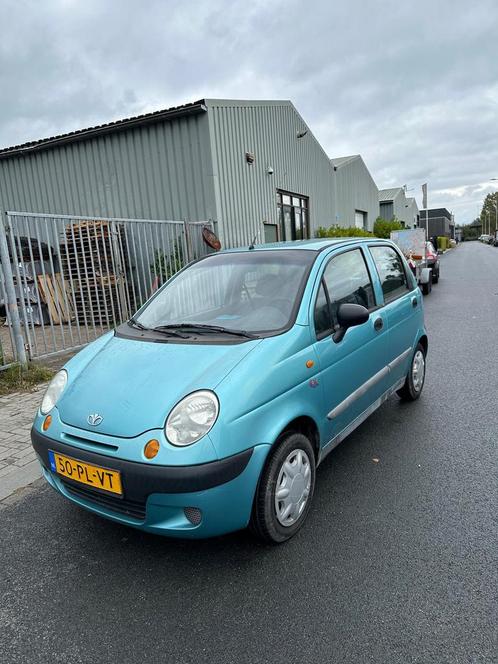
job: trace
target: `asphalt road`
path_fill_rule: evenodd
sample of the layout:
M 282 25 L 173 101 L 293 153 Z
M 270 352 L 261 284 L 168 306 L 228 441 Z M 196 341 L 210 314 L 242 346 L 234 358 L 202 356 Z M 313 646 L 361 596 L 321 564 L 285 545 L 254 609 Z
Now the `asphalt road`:
M 460 663 L 497 662 L 497 505 L 498 371 L 496 354 L 498 329 L 498 249 L 469 242 L 442 257 L 441 281 L 425 301 L 430 342 L 428 374 L 423 396 L 416 404 L 404 405 L 393 397 L 327 458 L 320 469 L 312 513 L 302 532 L 286 545 L 271 547 L 255 543 L 247 533 L 193 543 L 155 538 L 100 519 L 66 502 L 45 485 L 37 485 L 0 510 L 0 662 L 29 662 L 138 662 L 292 663 L 297 662 Z

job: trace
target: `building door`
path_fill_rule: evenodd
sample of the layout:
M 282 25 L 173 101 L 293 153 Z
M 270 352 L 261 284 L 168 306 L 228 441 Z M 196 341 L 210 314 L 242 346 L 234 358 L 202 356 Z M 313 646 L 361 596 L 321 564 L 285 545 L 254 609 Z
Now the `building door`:
M 355 210 L 355 227 L 359 229 L 365 229 L 367 228 L 366 219 L 366 213 L 362 211 Z
M 277 190 L 277 215 L 281 239 L 285 241 L 307 239 L 310 237 L 309 228 L 309 199 L 301 195 L 291 193 Z

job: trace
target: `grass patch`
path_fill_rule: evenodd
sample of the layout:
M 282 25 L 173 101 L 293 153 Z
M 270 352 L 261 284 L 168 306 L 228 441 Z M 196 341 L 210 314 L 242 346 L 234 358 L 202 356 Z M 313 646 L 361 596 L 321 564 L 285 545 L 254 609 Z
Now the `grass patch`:
M 28 391 L 37 385 L 49 381 L 53 376 L 55 371 L 46 367 L 31 363 L 24 368 L 19 365 L 15 365 L 7 369 L 0 372 L 0 396 L 16 392 Z

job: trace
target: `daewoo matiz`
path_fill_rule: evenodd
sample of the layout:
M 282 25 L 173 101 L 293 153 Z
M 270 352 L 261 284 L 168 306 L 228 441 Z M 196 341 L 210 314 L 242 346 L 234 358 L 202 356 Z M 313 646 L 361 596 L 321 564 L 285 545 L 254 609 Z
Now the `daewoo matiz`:
M 257 535 L 271 542 L 283 542 L 302 527 L 311 506 L 317 467 L 326 455 L 394 392 L 407 401 L 419 398 L 424 384 L 428 340 L 424 326 L 422 296 L 402 255 L 393 244 L 386 240 L 342 239 L 264 245 L 212 254 L 188 266 L 174 276 L 127 322 L 80 351 L 51 381 L 33 425 L 32 440 L 47 481 L 70 501 L 107 518 L 157 534 L 184 537 L 214 536 L 250 526 Z

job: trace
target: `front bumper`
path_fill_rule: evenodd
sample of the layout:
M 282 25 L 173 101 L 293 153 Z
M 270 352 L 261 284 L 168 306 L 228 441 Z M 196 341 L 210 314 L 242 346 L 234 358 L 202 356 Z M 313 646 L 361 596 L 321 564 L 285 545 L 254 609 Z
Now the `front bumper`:
M 32 443 L 41 463 L 45 478 L 53 487 L 70 500 L 104 517 L 153 533 L 181 537 L 209 537 L 244 528 L 249 521 L 255 489 L 270 446 L 265 444 L 255 446 L 238 454 L 208 463 L 185 466 L 154 465 L 114 458 L 110 460 L 108 456 L 74 447 L 48 437 L 33 428 L 31 432 Z M 94 465 L 111 468 L 120 472 L 123 486 L 123 497 L 111 495 L 59 476 L 51 470 L 48 453 L 49 449 Z M 194 508 L 200 512 L 200 522 L 192 523 L 185 508 Z

